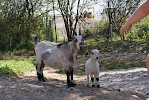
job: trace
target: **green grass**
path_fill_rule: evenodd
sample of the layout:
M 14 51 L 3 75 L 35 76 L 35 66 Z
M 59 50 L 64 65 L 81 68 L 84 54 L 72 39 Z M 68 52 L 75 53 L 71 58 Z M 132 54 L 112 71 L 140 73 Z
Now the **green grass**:
M 13 76 L 17 76 L 21 75 L 26 72 L 29 71 L 35 70 L 35 60 L 30 58 L 29 57 L 34 54 L 32 50 L 32 52 L 28 52 L 25 50 L 20 50 L 22 51 L 6 52 L 0 52 L 0 75 Z M 100 59 L 100 65 L 101 65 L 103 69 L 120 69 L 125 68 L 136 67 L 145 66 L 145 63 L 144 58 L 140 58 L 139 56 L 123 58 L 123 56 L 120 56 L 117 60 L 116 58 L 118 57 L 113 57 L 113 55 L 110 56 L 114 58 L 108 59 L 108 60 L 104 58 L 102 59 Z M 114 41 L 116 39 L 113 39 L 113 41 L 114 51 L 119 51 L 115 53 L 121 53 L 125 52 L 130 53 L 138 53 L 145 50 L 145 48 L 144 47 L 140 47 L 143 43 L 144 42 L 136 41 L 124 41 L 118 40 L 120 41 Z M 110 51 L 111 53 L 111 42 L 107 41 L 105 43 L 105 39 L 99 36 L 96 36 L 85 39 L 85 49 L 84 54 L 88 52 L 90 50 L 95 48 L 99 49 L 101 53 L 105 53 L 109 54 Z M 63 73 L 62 69 L 57 72 L 59 73 Z M 77 73 L 81 73 L 83 71 L 81 71 Z M 139 59 L 134 59 L 138 57 Z M 129 59 L 129 58 L 133 58 L 133 59 Z
M 108 42 L 105 43 L 103 39 L 99 37 L 100 38 L 96 37 L 98 38 L 89 38 L 85 40 L 85 48 L 86 50 L 90 50 L 94 48 L 96 48 L 100 50 L 101 51 L 107 52 L 106 51 L 108 52 L 111 51 L 111 44 L 112 43 Z
M 33 59 L 19 59 L 15 60 L 0 60 L 0 75 L 15 76 L 21 75 L 26 72 L 29 71 L 33 71 L 34 69 L 35 64 L 35 60 Z
M 104 60 L 102 61 L 100 61 L 100 62 L 102 69 L 111 69 L 109 70 L 116 69 L 125 69 L 135 67 L 141 67 L 145 66 L 145 62 L 140 60 L 136 61 L 127 61 L 123 60 L 125 61 L 121 61 L 115 60 L 116 61 L 110 60 L 111 61 Z
M 145 44 L 146 46 L 146 42 L 138 41 L 131 41 L 125 40 L 127 41 L 117 40 L 116 42 L 116 40 L 111 43 L 110 41 L 105 41 L 102 37 L 98 36 L 93 38 L 89 38 L 84 41 L 85 47 L 85 51 L 90 50 L 96 48 L 100 50 L 102 52 L 111 52 L 112 50 L 112 44 L 113 46 L 113 51 L 115 52 L 119 51 L 117 52 L 125 52 L 134 53 L 138 52 L 136 53 L 142 52 L 140 53 L 144 52 L 145 48 L 146 50 Z
M 141 67 L 145 66 L 144 56 L 143 58 L 141 58 L 139 57 L 144 55 L 141 53 L 144 53 L 146 49 L 145 47 L 145 43 L 141 41 L 122 41 L 120 40 L 116 41 L 115 42 L 113 38 L 113 49 L 114 53 L 119 54 L 119 53 L 122 54 L 125 52 L 129 53 L 128 54 L 128 57 L 122 56 L 120 54 L 119 58 L 115 57 L 112 54 L 111 56 L 112 58 L 107 60 L 106 58 L 106 61 L 104 57 L 104 59 L 100 59 L 100 63 L 103 69 L 120 69 L 124 68 L 125 69 L 133 67 Z M 95 38 L 91 37 L 85 40 L 85 51 L 83 52 L 88 52 L 90 50 L 95 48 L 99 49 L 101 53 L 105 53 L 110 54 L 111 50 L 112 51 L 111 47 L 111 43 L 110 41 L 106 41 L 101 37 L 96 36 Z M 131 57 L 130 55 L 131 53 L 135 54 L 135 53 L 139 54 L 140 52 L 140 56 Z M 132 58 L 134 59 L 129 59 Z

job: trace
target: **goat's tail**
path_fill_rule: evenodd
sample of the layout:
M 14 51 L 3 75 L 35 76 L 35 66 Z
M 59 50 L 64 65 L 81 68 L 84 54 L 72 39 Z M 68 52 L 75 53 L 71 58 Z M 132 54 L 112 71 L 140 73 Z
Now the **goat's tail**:
M 37 45 L 38 41 L 38 36 L 35 34 L 33 34 L 31 35 L 34 41 L 34 53 L 36 56 L 35 47 Z
M 32 34 L 32 37 L 34 41 L 34 47 L 37 45 L 38 41 L 38 36 L 36 34 Z

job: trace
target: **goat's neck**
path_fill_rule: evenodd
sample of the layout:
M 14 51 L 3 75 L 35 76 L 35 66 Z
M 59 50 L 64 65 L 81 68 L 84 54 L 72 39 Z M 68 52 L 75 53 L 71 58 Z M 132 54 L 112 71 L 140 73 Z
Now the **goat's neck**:
M 76 44 L 72 41 L 70 43 L 69 41 L 70 49 L 70 50 L 73 55 L 77 55 L 78 51 Z
M 90 59 L 92 63 L 96 63 L 98 61 L 96 59 L 90 58 Z
M 73 55 L 73 61 L 76 62 L 76 58 L 78 51 L 78 50 L 75 43 L 72 41 L 70 42 L 69 42 L 71 54 Z
M 97 65 L 97 60 L 90 58 L 90 61 L 92 62 L 90 62 L 93 68 L 95 68 Z

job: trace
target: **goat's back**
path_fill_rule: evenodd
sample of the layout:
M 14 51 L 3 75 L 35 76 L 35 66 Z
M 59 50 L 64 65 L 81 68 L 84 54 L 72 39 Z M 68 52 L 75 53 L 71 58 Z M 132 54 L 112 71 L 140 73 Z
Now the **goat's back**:
M 37 44 L 34 48 L 35 49 L 36 61 L 39 63 L 41 63 L 42 59 L 42 57 L 41 57 L 44 52 L 49 49 L 53 49 L 57 47 L 56 46 L 57 44 L 52 42 L 46 41 L 42 41 L 38 43 Z
M 52 49 L 48 49 L 44 52 L 42 53 L 41 57 L 43 61 L 47 66 L 52 67 L 59 67 L 63 66 L 63 65 L 64 60 L 63 62 L 64 59 L 65 61 L 66 64 L 67 61 L 65 60 L 66 58 L 65 57 L 63 53 L 62 53 L 60 49 L 56 48 Z
M 35 46 L 36 60 L 39 64 L 40 63 L 43 61 L 45 64 L 46 65 L 50 67 L 56 67 L 63 66 L 65 70 L 68 70 L 70 66 L 72 66 L 73 63 L 70 60 L 70 46 L 65 46 L 65 45 L 61 48 L 56 46 L 58 45 L 58 44 L 51 42 L 47 41 L 43 41 L 41 42 L 40 42 Z
M 48 49 L 54 49 L 57 45 L 57 43 L 46 41 L 42 41 L 38 43 L 35 47 L 35 52 L 37 56 L 40 55 Z

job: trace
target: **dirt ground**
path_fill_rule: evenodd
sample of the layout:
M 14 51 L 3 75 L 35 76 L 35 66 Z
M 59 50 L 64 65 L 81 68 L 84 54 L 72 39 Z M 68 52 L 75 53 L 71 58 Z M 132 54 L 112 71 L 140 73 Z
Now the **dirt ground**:
M 56 70 L 51 68 L 50 69 L 46 68 L 45 67 L 44 74 L 48 81 L 43 83 L 44 82 L 39 82 L 36 77 L 36 73 L 35 71 L 26 73 L 26 74 L 17 78 L 13 78 L 0 76 L 0 100 L 147 100 L 148 95 L 143 95 L 136 93 L 129 92 L 125 91 L 121 91 L 109 90 L 105 88 L 101 87 L 102 88 L 93 87 L 89 87 L 85 86 L 85 75 L 74 75 L 74 78 L 77 85 L 76 86 L 76 87 L 71 88 L 67 88 L 66 83 L 66 78 L 64 74 L 58 74 Z
M 47 79 L 47 82 L 42 82 L 38 81 L 35 71 L 31 72 L 28 72 L 21 76 L 12 78 L 13 77 L 8 77 L 0 76 L 0 100 L 149 100 L 149 94 L 145 95 L 133 92 L 128 91 L 112 90 L 107 89 L 109 88 L 103 87 L 101 86 L 100 88 L 94 87 L 89 87 L 85 86 L 86 82 L 86 75 L 81 73 L 84 71 L 84 68 L 82 67 L 85 60 L 83 59 L 79 61 L 79 66 L 77 69 L 75 68 L 74 76 L 74 80 L 76 83 L 77 84 L 76 87 L 70 88 L 69 89 L 66 85 L 66 77 L 64 73 L 63 75 L 63 71 L 57 68 L 56 69 L 44 67 L 44 74 Z M 106 58 L 110 59 L 108 54 Z M 128 57 L 131 58 L 136 58 L 136 54 L 135 57 Z M 119 57 L 115 57 L 113 58 L 117 58 Z M 120 57 L 122 57 L 121 54 Z

